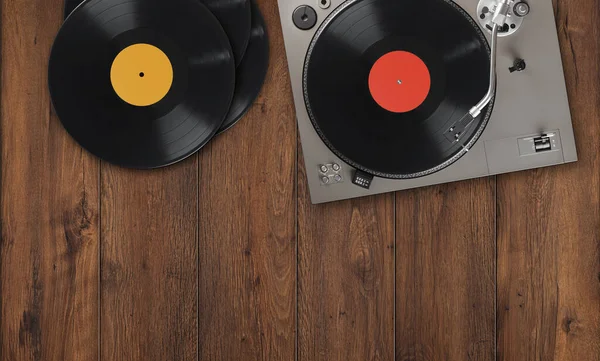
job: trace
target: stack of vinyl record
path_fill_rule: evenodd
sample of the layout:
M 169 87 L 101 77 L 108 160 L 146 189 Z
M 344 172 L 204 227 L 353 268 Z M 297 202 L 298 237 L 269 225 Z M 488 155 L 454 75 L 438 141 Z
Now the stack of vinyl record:
M 71 136 L 91 153 L 111 163 L 131 168 L 157 168 L 178 162 L 195 153 L 217 135 L 231 127 L 242 118 L 259 94 L 267 72 L 269 49 L 265 24 L 257 5 L 248 0 L 66 0 L 65 21 L 55 40 L 49 63 L 49 87 L 56 113 Z

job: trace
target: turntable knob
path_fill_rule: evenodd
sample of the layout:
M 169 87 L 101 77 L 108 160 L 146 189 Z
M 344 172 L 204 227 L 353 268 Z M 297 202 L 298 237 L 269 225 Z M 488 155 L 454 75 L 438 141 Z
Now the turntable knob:
M 519 72 L 520 72 L 526 69 L 527 66 L 525 60 L 519 58 L 517 59 L 516 59 L 513 66 L 509 68 L 510 73 Z
M 315 10 L 311 7 L 307 5 L 302 5 L 294 10 L 292 17 L 293 22 L 296 27 L 302 30 L 310 30 L 316 25 L 317 21 L 317 14 Z
M 523 17 L 528 15 L 530 11 L 530 7 L 528 3 L 521 1 L 522 2 L 518 2 L 514 5 L 513 10 L 514 14 L 518 16 L 519 17 Z

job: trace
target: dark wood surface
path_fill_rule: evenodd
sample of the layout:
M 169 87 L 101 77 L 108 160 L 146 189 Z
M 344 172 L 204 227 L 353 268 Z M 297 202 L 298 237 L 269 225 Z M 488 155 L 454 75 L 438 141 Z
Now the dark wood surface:
M 190 360 L 197 356 L 198 319 L 198 160 L 193 158 L 172 168 L 148 172 L 126 170 L 103 163 L 101 170 L 100 284 L 100 359 L 117 361 L 138 360 Z
M 299 172 L 298 257 L 298 360 L 338 361 L 355 360 L 394 360 L 394 232 L 394 198 L 392 194 L 315 206 L 310 204 L 305 172 L 301 160 Z
M 296 128 L 285 57 L 280 56 L 285 52 L 276 5 L 269 2 L 260 4 L 265 17 L 268 21 L 271 38 L 270 69 L 262 92 L 255 105 L 239 125 L 219 136 L 200 153 L 199 264 L 199 337 L 198 344 L 200 360 L 294 360 L 296 334 L 296 177 Z
M 495 222 L 495 179 L 487 178 L 433 187 L 397 194 L 396 215 L 396 358 L 401 361 L 414 360 L 470 360 L 493 361 L 495 351 Z
M 600 34 L 600 3 L 596 1 L 558 1 L 554 3 L 580 162 L 563 166 L 498 176 L 497 217 L 498 290 L 497 294 L 498 360 L 600 360 Z
M 1 80 L 0 95 L 1 171 L 0 194 L 1 199 L 0 280 L 0 357 L 2 361 L 31 360 L 97 360 L 99 328 L 99 303 L 100 189 L 99 182 L 100 162 L 80 148 L 65 132 L 53 112 L 50 102 L 45 71 L 53 38 L 62 21 L 61 11 L 56 2 L 16 1 L 2 1 L 1 16 Z
M 271 66 L 263 92 L 246 118 L 195 156 L 173 167 L 151 172 L 125 170 L 99 161 L 81 149 L 65 132 L 52 110 L 46 82 L 48 52 L 62 20 L 62 0 L 1 0 L 0 159 L 0 361 L 217 360 L 257 360 L 538 361 L 600 361 L 600 0 L 558 0 L 554 3 L 580 158 L 579 163 L 318 206 L 311 205 L 302 164 L 276 0 L 259 0 L 271 34 Z

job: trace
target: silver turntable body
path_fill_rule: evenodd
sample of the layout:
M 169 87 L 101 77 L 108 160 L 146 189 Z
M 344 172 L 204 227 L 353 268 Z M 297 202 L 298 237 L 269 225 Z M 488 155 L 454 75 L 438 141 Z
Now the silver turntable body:
M 527 0 L 528 9 L 519 8 L 528 12 L 523 22 L 513 16 L 513 31 L 498 38 L 497 67 L 497 81 L 494 106 L 489 122 L 478 141 L 458 161 L 436 173 L 413 179 L 391 179 L 375 177 L 371 179 L 357 179 L 355 169 L 336 156 L 321 139 L 310 120 L 303 93 L 303 71 L 308 49 L 320 26 L 339 7 L 358 0 L 279 0 L 279 7 L 306 170 L 312 200 L 314 204 L 487 176 L 578 161 L 552 2 L 548 0 Z M 498 0 L 455 0 L 457 4 L 479 23 L 483 2 L 493 3 Z M 514 67 L 522 58 L 526 61 L 526 68 L 516 72 Z M 484 30 L 485 35 L 491 40 L 491 32 Z M 309 23 L 304 27 L 298 19 Z

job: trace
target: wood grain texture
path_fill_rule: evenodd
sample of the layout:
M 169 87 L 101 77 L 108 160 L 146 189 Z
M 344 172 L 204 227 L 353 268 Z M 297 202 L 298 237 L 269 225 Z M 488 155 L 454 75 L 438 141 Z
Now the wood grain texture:
M 0 324 L 0 358 L 5 361 L 40 360 L 98 360 L 98 248 L 99 166 L 97 161 L 80 149 L 66 133 L 52 110 L 46 78 L 50 48 L 62 19 L 62 1 L 11 0 L 1 2 L 2 55 L 1 106 L 0 134 L 1 148 L 1 184 L 0 295 L 1 301 Z
M 298 288 L 299 301 L 298 306 L 298 361 L 346 361 L 350 360 L 389 361 L 394 359 L 394 200 L 393 194 L 314 206 L 310 202 L 305 169 L 302 161 L 299 168 L 299 208 L 298 223 L 299 227 Z
M 574 1 L 560 0 L 555 3 L 555 8 L 580 161 L 575 164 L 507 175 L 498 178 L 498 360 L 553 360 L 557 361 L 578 360 L 600 361 L 600 122 L 600 32 L 597 26 L 600 22 L 600 4 L 599 0 Z
M 271 64 L 266 84 L 254 108 L 237 126 L 217 138 L 198 155 L 169 168 L 148 172 L 126 170 L 102 163 L 75 144 L 53 113 L 46 83 L 47 62 L 52 41 L 62 20 L 62 0 L 0 0 L 1 41 L 0 118 L 0 361 L 158 361 L 207 360 L 346 361 L 362 360 L 401 361 L 600 361 L 600 17 L 600 0 L 554 0 L 580 159 L 579 163 L 500 176 L 491 178 L 315 206 L 310 204 L 304 168 L 298 150 L 296 125 L 276 0 L 259 0 L 271 37 Z
M 197 359 L 198 315 L 198 166 L 197 157 L 193 157 L 170 168 L 146 172 L 127 170 L 104 164 L 102 168 L 101 255 L 101 361 L 129 361 L 133 360 L 156 361 L 188 361 Z
M 296 300 L 296 245 L 295 210 L 296 128 L 283 43 L 276 2 L 271 0 L 258 2 L 269 29 L 271 52 L 270 67 L 262 93 L 249 113 L 236 126 L 214 140 L 201 154 L 200 189 L 200 322 L 199 348 L 201 360 L 295 360 Z
M 489 361 L 495 360 L 495 179 L 487 178 L 398 193 L 396 200 L 396 250 L 397 256 L 396 281 L 396 361 L 466 360 Z

